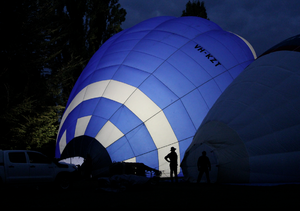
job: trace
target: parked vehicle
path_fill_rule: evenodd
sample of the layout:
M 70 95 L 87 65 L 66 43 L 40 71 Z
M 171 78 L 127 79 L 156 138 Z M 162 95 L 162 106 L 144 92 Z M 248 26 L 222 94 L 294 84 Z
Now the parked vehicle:
M 13 184 L 28 184 L 51 183 L 55 183 L 59 188 L 64 189 L 68 189 L 71 185 L 72 180 L 72 176 L 76 171 L 76 166 L 69 164 L 63 164 L 51 159 L 39 152 L 26 150 L 0 150 L 0 185 Z

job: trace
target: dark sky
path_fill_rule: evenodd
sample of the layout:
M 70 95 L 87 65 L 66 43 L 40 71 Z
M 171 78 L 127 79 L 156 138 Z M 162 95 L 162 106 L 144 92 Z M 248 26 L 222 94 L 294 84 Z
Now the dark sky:
M 204 0 L 205 5 L 209 19 L 217 24 L 225 30 L 238 34 L 247 40 L 254 48 L 257 54 L 260 55 L 271 47 L 288 38 L 295 35 L 300 34 L 300 0 Z M 128 28 L 142 21 L 152 17 L 161 16 L 171 16 L 180 17 L 188 0 L 148 0 L 144 1 L 140 0 L 118 0 L 122 8 L 127 10 L 126 20 L 121 27 L 124 29 Z

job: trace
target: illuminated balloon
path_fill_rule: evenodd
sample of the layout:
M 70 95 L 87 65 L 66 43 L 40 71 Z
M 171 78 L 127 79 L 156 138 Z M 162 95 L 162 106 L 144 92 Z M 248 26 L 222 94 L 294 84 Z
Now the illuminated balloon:
M 198 130 L 190 147 L 186 152 L 182 165 L 182 169 L 186 178 L 191 181 L 196 181 L 198 174 L 196 163 L 203 150 L 207 151 L 213 163 L 212 176 L 220 182 L 229 183 L 291 183 L 300 181 L 300 92 L 300 34 L 284 41 L 270 49 L 251 64 L 235 79 L 222 94 L 208 113 Z
M 99 162 L 120 161 L 141 162 L 150 167 L 161 170 L 164 176 L 169 176 L 169 164 L 163 159 L 170 151 L 170 147 L 175 147 L 180 162 L 196 131 L 210 108 L 223 91 L 240 72 L 254 60 L 255 54 L 252 48 L 246 41 L 234 34 L 224 31 L 216 24 L 208 20 L 196 17 L 158 17 L 147 20 L 117 34 L 103 44 L 91 59 L 79 78 L 70 95 L 59 129 L 56 147 L 56 157 L 62 157 L 84 155 L 89 153 L 90 149 L 85 142 L 85 138 L 90 139 L 86 143 L 92 143 L 99 148 L 99 153 L 104 154 L 101 158 L 94 158 Z M 98 157 L 93 150 L 92 157 Z M 75 138 L 76 143 L 71 144 Z

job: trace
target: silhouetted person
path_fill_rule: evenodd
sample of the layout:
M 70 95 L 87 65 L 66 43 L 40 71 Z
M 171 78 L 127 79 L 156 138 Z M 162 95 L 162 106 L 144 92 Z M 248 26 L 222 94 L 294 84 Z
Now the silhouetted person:
M 197 183 L 200 183 L 201 179 L 203 175 L 204 172 L 206 175 L 207 182 L 210 183 L 209 172 L 211 169 L 211 164 L 209 159 L 206 155 L 206 151 L 203 151 L 202 154 L 203 155 L 198 158 L 197 166 L 199 171 L 198 180 L 197 178 Z
M 173 173 L 175 176 L 175 181 L 178 182 L 177 172 L 177 168 L 178 164 L 177 163 L 178 157 L 176 151 L 175 153 L 176 148 L 172 147 L 171 148 L 171 153 L 169 153 L 166 157 L 165 155 L 165 160 L 170 163 L 170 175 L 172 183 L 173 181 Z
M 81 166 L 82 171 L 84 178 L 90 179 L 91 178 L 92 170 L 92 159 L 90 155 L 88 154 L 84 160 L 83 164 Z

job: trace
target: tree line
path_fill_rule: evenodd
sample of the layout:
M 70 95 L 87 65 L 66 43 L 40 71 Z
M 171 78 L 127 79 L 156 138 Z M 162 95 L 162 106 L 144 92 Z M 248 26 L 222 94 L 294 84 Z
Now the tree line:
M 54 153 L 55 141 L 59 125 L 59 120 L 65 108 L 70 93 L 79 76 L 89 60 L 102 44 L 112 36 L 122 30 L 121 25 L 125 21 L 126 13 L 117 0 L 39 0 L 19 0 L 15 1 L 1 1 L 0 6 L 0 26 L 2 31 L 0 53 L 1 62 L 0 81 L 0 109 L 1 130 L 0 149 L 29 149 L 42 151 L 48 155 Z M 181 16 L 192 15 L 207 18 L 204 2 L 189 2 Z

